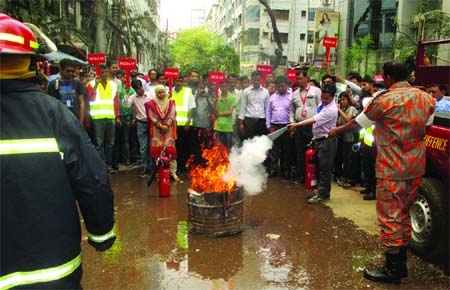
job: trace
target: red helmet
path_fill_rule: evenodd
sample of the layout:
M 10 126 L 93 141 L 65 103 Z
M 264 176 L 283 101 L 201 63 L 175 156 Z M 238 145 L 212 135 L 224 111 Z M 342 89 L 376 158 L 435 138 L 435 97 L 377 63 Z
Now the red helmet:
M 0 54 L 34 54 L 36 49 L 38 48 L 38 42 L 34 34 L 26 25 L 19 21 L 5 14 L 0 13 Z

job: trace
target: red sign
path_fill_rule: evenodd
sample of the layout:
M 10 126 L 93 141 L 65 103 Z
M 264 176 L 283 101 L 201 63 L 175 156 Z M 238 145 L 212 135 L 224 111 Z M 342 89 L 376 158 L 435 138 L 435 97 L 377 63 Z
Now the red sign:
M 226 80 L 225 73 L 223 72 L 209 72 L 209 82 L 214 83 L 215 83 L 215 96 L 218 97 L 219 83 L 225 82 Z
M 97 78 L 98 77 L 100 76 L 100 70 L 99 65 L 101 64 L 105 64 L 106 62 L 106 54 L 104 53 L 94 53 L 92 54 L 88 54 L 87 57 L 88 63 L 91 64 L 95 65 Z
M 328 65 L 329 61 L 329 57 L 331 49 L 337 47 L 337 43 L 338 39 L 337 37 L 331 37 L 325 36 L 324 38 L 323 36 L 322 46 L 326 47 L 326 49 L 324 63 Z
M 129 89 L 130 87 L 131 80 L 130 79 L 130 73 L 132 70 L 136 70 L 137 66 L 136 63 L 136 59 L 132 58 L 119 58 L 118 63 L 120 68 L 124 70 L 125 70 L 125 76 L 126 84 L 126 88 Z
M 265 79 L 266 75 L 271 74 L 272 74 L 272 66 L 270 65 L 257 65 L 256 69 L 261 72 L 262 76 L 262 80 L 261 83 L 263 87 L 265 84 Z
M 179 71 L 178 68 L 164 68 L 163 73 L 164 71 L 164 78 L 169 79 L 169 92 L 173 91 L 172 90 L 173 83 L 173 79 L 177 79 L 179 75 Z
M 286 78 L 290 80 L 292 83 L 293 85 L 296 81 L 296 78 L 297 70 L 287 70 L 286 73 Z

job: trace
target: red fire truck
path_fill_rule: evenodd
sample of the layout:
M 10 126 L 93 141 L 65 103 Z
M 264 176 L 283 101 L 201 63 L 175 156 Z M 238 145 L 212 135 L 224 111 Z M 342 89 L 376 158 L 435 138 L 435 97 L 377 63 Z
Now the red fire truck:
M 450 155 L 449 151 L 450 141 L 450 113 L 441 113 L 435 112 L 435 118 L 432 127 L 428 130 L 424 140 L 426 145 L 426 150 L 427 161 L 426 172 L 419 190 L 418 196 L 411 210 L 411 216 L 413 229 L 411 249 L 418 255 L 430 260 L 434 260 L 449 261 L 449 205 Z M 429 46 L 434 46 L 434 57 L 440 60 L 446 60 L 441 55 L 446 55 L 448 60 L 450 52 L 450 39 L 445 40 L 429 41 L 423 41 L 419 42 L 418 51 L 416 58 L 415 79 L 414 85 L 421 86 L 425 86 L 431 84 L 445 84 L 449 89 L 450 77 L 450 67 L 447 60 L 447 65 L 431 65 L 424 63 L 425 55 L 425 48 Z

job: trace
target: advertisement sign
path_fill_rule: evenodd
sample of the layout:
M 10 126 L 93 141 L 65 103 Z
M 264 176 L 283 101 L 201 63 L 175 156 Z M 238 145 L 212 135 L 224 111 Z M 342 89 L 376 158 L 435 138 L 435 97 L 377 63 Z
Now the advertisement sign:
M 315 19 L 314 48 L 314 60 L 325 60 L 327 47 L 323 45 L 325 37 L 333 38 L 338 37 L 340 16 L 339 12 L 329 11 L 317 11 L 315 15 Z M 329 46 L 330 50 L 329 56 L 332 60 L 335 53 L 335 46 L 333 47 Z

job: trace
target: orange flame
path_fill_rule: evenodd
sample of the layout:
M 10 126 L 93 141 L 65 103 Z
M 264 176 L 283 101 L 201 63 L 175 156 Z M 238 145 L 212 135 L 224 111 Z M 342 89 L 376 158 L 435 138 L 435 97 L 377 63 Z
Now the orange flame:
M 203 158 L 206 162 L 204 166 L 201 165 L 193 166 L 189 173 L 191 183 L 189 187 L 199 193 L 209 192 L 210 193 L 219 193 L 230 192 L 234 189 L 235 185 L 233 178 L 226 183 L 222 178 L 229 166 L 229 158 L 228 149 L 221 144 L 208 148 L 203 148 L 202 155 Z

